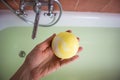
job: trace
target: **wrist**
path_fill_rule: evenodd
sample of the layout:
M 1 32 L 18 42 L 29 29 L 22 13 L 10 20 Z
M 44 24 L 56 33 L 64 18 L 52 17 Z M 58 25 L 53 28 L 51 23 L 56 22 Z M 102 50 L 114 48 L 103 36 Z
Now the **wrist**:
M 32 80 L 29 68 L 24 64 L 17 70 L 17 72 L 9 79 L 12 80 Z

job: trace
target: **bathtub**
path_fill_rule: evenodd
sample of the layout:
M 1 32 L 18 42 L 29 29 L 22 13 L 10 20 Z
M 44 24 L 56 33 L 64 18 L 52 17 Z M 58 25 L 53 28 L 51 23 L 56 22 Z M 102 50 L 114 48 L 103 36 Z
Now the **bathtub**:
M 80 37 L 80 46 L 84 47 L 83 48 L 83 52 L 79 53 L 80 58 L 77 60 L 61 68 L 55 72 L 43 78 L 42 80 L 119 80 L 120 78 L 120 41 L 120 14 L 101 13 L 85 12 L 63 12 L 63 14 L 59 22 L 55 25 L 51 27 L 43 28 L 45 27 L 39 27 L 37 34 L 36 40 L 32 40 L 31 37 L 33 25 L 24 22 L 13 14 L 12 12 L 5 10 L 0 10 L 0 80 L 7 80 L 13 75 L 23 62 L 24 61 L 27 54 L 33 49 L 35 45 L 43 41 L 48 37 L 54 33 L 60 33 L 58 32 L 69 30 L 69 29 L 73 31 L 73 32 L 76 36 Z

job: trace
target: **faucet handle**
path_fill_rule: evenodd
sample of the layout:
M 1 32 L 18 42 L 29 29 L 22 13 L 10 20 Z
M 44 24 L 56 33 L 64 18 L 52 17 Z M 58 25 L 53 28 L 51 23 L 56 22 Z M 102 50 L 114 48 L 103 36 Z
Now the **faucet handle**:
M 44 13 L 44 16 L 49 16 L 51 18 L 55 17 L 57 14 L 58 13 Z
M 51 18 L 57 15 L 55 14 L 57 13 L 53 13 L 54 9 L 54 3 L 53 5 L 54 0 L 47 0 L 48 2 L 48 13 L 44 13 L 44 16 L 46 16 L 46 15 L 50 17 Z

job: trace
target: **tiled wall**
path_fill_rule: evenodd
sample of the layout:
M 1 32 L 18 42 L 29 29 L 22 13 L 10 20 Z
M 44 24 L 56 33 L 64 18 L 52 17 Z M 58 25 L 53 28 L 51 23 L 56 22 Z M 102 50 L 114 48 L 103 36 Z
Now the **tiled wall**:
M 61 0 L 61 1 L 63 5 L 63 9 L 65 10 L 69 10 L 72 11 L 70 10 L 75 11 L 87 11 L 102 12 L 113 12 L 120 13 L 120 0 Z M 66 4 L 68 5 L 65 5 Z
M 62 3 L 63 9 L 63 10 L 68 11 L 77 11 L 92 12 L 109 12 L 116 13 L 120 13 L 120 0 L 58 0 Z M 6 9 L 6 8 L 0 1 L 0 9 Z M 11 2 L 15 0 L 6 0 L 8 1 L 12 4 L 14 2 Z M 16 7 L 16 5 L 14 5 L 12 6 Z M 15 1 L 20 1 L 18 0 L 17 0 Z

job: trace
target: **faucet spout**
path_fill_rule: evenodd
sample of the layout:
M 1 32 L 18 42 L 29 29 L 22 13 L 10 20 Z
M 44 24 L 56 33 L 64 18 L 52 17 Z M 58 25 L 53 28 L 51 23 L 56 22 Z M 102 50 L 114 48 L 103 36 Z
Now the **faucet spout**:
M 36 13 L 36 14 L 34 23 L 32 35 L 32 39 L 35 39 L 37 32 L 39 22 L 40 12 Z
M 32 39 L 35 39 L 36 36 L 39 23 L 40 14 L 41 10 L 40 11 L 41 3 L 37 0 L 36 0 L 34 8 L 35 13 L 36 13 L 35 17 L 33 30 L 32 35 Z
M 38 27 L 38 26 L 45 27 L 49 27 L 57 23 L 61 17 L 62 13 L 62 6 L 60 2 L 58 1 L 60 0 L 20 0 L 20 2 L 18 6 L 19 6 L 19 9 L 15 9 L 10 5 L 12 4 L 9 4 L 7 0 L 1 0 L 14 14 L 24 21 L 31 24 L 34 24 L 32 35 L 32 38 L 33 40 L 36 36 L 37 31 Z M 48 12 L 44 12 L 43 16 L 44 15 L 46 17 L 51 19 L 52 20 L 48 23 L 43 23 L 45 24 L 41 23 L 43 22 L 39 23 L 40 14 L 42 10 L 42 6 L 47 6 L 48 8 Z M 27 6 L 30 7 L 28 6 L 32 6 L 35 13 L 35 19 L 34 21 L 29 19 L 28 17 L 29 17 L 25 10 Z M 54 6 L 56 6 L 53 4 L 56 4 L 58 8 L 58 12 L 53 12 L 55 11 L 54 8 L 55 10 Z

